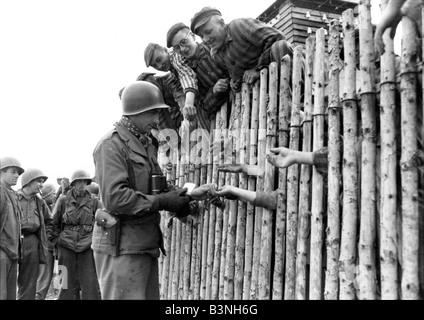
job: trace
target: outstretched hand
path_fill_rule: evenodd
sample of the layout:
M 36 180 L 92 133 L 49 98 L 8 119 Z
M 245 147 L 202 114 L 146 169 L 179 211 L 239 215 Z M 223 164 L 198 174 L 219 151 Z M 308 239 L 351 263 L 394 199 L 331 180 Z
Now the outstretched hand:
M 298 152 L 284 147 L 281 147 L 277 148 L 271 148 L 269 151 L 275 155 L 268 154 L 266 157 L 268 161 L 268 162 L 277 167 L 281 168 L 285 168 L 290 166 L 293 164 L 298 163 Z
M 190 194 L 191 197 L 195 200 L 205 200 L 211 197 L 211 188 L 216 185 L 212 183 L 213 184 L 205 184 L 198 187 L 193 190 Z
M 220 190 L 215 184 L 213 187 L 212 185 L 210 192 L 212 197 L 224 197 L 227 199 L 234 200 L 235 198 L 233 194 L 233 187 L 230 185 L 224 185 Z
M 390 37 L 393 39 L 395 35 L 397 26 L 401 19 L 402 15 L 401 8 L 405 0 L 390 0 L 383 12 L 380 21 L 377 26 L 374 35 L 374 47 L 376 56 L 383 55 L 385 50 L 385 46 L 382 37 L 387 28 L 391 28 Z

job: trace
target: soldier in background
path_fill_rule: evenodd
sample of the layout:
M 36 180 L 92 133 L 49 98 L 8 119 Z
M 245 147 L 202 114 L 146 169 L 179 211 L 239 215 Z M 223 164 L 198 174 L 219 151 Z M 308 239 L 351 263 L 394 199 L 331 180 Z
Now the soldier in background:
M 60 196 L 60 195 L 65 194 L 72 188 L 70 184 L 69 178 L 65 177 L 61 177 L 63 178 L 57 178 L 57 182 L 60 187 L 57 189 L 56 196 L 56 200 L 58 200 Z
M 13 157 L 2 157 L 0 160 L 0 248 L 0 300 L 16 300 L 17 285 L 18 259 L 20 258 L 21 244 L 21 213 L 16 192 L 11 187 L 15 186 L 19 177 L 24 171 L 19 161 Z
M 39 272 L 36 287 L 36 300 L 44 300 L 47 294 L 50 287 L 53 276 L 55 256 L 54 249 L 54 245 L 51 241 L 51 234 L 48 233 L 47 236 L 48 240 L 47 244 L 48 250 L 46 258 L 46 264 L 39 264 Z M 56 187 L 52 184 L 45 184 L 41 189 L 39 196 L 45 201 L 49 210 L 51 215 L 56 199 Z
M 85 189 L 87 185 L 91 184 L 91 176 L 84 170 L 76 170 L 72 175 L 70 184 L 72 189 L 58 199 L 54 208 L 53 214 L 53 218 L 55 230 L 55 237 L 57 237 L 58 259 L 62 274 L 62 281 L 60 290 L 58 300 L 73 300 L 77 282 L 81 287 L 81 298 L 84 300 L 96 300 L 100 299 L 98 284 L 91 245 L 94 220 L 94 216 L 97 209 L 102 208 L 99 199 L 91 195 L 91 193 Z
M 97 198 L 99 198 L 99 185 L 97 183 L 93 182 L 90 182 L 92 183 L 86 186 L 86 190 L 90 192 L 91 194 Z
M 35 300 L 36 296 L 36 287 L 39 271 L 39 264 L 47 264 L 48 248 L 48 244 L 47 233 L 51 234 L 52 226 L 52 220 L 47 204 L 38 195 L 48 177 L 40 170 L 35 168 L 32 168 L 27 170 L 22 174 L 21 181 L 22 188 L 18 192 L 18 198 L 22 213 L 21 227 L 23 254 L 19 261 L 18 286 L 18 300 Z

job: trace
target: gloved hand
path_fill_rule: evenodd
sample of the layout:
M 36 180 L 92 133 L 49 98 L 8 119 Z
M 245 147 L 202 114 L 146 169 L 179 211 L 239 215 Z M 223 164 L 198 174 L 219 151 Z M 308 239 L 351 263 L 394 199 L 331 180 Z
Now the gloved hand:
M 199 214 L 199 210 L 198 201 L 191 201 L 188 203 L 179 210 L 175 212 L 175 216 L 178 218 L 182 218 L 187 216 L 190 215 L 194 216 Z
M 153 207 L 157 210 L 164 210 L 172 212 L 176 212 L 187 206 L 190 201 L 190 197 L 186 193 L 188 189 L 184 188 L 182 189 L 174 190 L 169 192 L 156 195 L 156 205 Z

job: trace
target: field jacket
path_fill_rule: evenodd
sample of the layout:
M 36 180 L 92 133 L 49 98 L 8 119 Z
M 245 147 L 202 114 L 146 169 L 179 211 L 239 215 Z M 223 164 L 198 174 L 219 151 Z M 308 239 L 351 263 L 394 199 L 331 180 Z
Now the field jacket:
M 76 197 L 75 191 L 72 189 L 64 195 L 61 195 L 57 201 L 53 211 L 53 219 L 55 231 L 56 242 L 57 246 L 65 247 L 75 252 L 83 252 L 91 247 L 94 221 L 95 211 L 101 207 L 99 199 L 86 190 L 82 197 Z
M 4 251 L 11 260 L 16 260 L 20 257 L 21 229 L 21 214 L 16 192 L 14 190 L 7 187 L 2 183 L 0 183 L 0 249 Z
M 99 184 L 101 201 L 104 207 L 118 218 L 117 230 L 110 230 L 95 225 L 94 230 L 92 248 L 96 252 L 114 255 L 129 254 L 148 254 L 158 258 L 163 247 L 163 240 L 160 228 L 160 214 L 157 209 L 156 197 L 151 192 L 151 175 L 156 174 L 162 174 L 156 158 L 156 150 L 150 142 L 144 145 L 124 126 L 120 123 L 116 123 L 114 129 L 109 132 L 99 141 L 93 153 L 96 175 Z

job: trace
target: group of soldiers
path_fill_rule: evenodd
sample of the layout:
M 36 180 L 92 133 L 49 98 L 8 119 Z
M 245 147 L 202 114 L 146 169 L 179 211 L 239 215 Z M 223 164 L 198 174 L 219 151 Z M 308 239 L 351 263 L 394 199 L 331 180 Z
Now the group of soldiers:
M 80 299 L 80 289 L 87 287 L 87 282 L 80 282 L 81 278 L 76 276 L 77 271 L 86 274 L 90 272 L 89 265 L 93 258 L 84 261 L 79 257 L 81 252 L 90 253 L 91 233 L 95 210 L 99 207 L 98 190 L 97 184 L 91 184 L 91 179 L 87 171 L 81 170 L 74 171 L 70 182 L 68 178 L 60 178 L 60 189 L 50 183 L 44 184 L 48 178 L 40 169 L 34 168 L 23 169 L 19 160 L 13 157 L 0 157 L 1 180 L 0 205 L 1 228 L 0 255 L 0 299 L 37 300 L 45 300 L 52 282 L 55 260 L 57 258 L 62 274 L 62 289 L 59 296 L 65 298 Z M 93 264 L 92 272 L 89 277 L 93 283 L 94 291 L 100 298 Z M 84 233 L 89 239 L 84 242 L 83 233 L 73 230 L 84 227 L 88 230 Z M 21 188 L 16 191 L 11 188 L 16 185 L 19 177 L 21 178 Z M 66 285 L 66 281 L 73 281 L 74 286 L 68 290 Z M 79 217 L 74 221 L 71 217 Z

